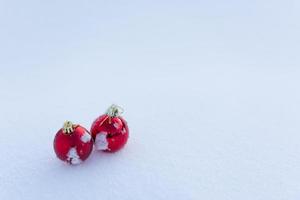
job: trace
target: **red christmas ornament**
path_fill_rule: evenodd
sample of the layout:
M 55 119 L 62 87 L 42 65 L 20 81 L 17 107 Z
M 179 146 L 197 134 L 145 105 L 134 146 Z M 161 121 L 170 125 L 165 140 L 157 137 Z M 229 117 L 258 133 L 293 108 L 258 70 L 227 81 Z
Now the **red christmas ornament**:
M 91 133 L 93 138 L 95 142 L 95 147 L 97 150 L 101 150 L 107 152 L 115 152 L 121 149 L 126 143 L 128 139 L 129 134 L 129 130 L 127 124 L 127 123 L 120 115 L 123 111 L 121 108 L 115 105 L 113 105 L 107 110 L 106 114 L 102 115 L 95 120 L 92 125 L 91 129 Z
M 68 121 L 67 120 L 64 124 L 63 128 L 58 131 L 55 137 L 54 142 L 54 149 L 57 156 L 60 159 L 74 165 L 79 164 L 83 161 L 86 160 L 92 151 L 93 147 L 93 141 L 91 136 L 89 132 L 83 127 L 79 125 L 75 125 Z

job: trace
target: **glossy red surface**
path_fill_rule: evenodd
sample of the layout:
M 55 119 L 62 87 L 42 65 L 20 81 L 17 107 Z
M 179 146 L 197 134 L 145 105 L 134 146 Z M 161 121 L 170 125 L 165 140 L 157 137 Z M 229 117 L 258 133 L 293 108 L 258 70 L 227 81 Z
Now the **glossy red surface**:
M 108 144 L 107 148 L 102 151 L 109 152 L 115 152 L 121 149 L 127 142 L 129 135 L 129 130 L 127 124 L 127 122 L 121 117 L 120 116 L 116 117 L 110 117 L 106 114 L 104 114 L 96 119 L 93 123 L 91 129 L 91 133 L 94 140 L 94 142 L 96 138 L 99 133 L 101 134 L 105 134 L 106 135 L 106 139 Z
M 90 136 L 90 134 L 86 129 L 78 125 L 77 126 L 71 134 L 64 134 L 61 128 L 56 135 L 54 141 L 54 149 L 56 154 L 58 158 L 71 164 L 80 164 L 78 163 L 72 162 L 72 155 L 70 158 L 70 150 L 75 147 L 76 151 L 77 152 L 72 152 L 72 154 L 77 153 L 76 157 L 77 156 L 79 157 L 80 161 L 83 161 L 87 159 L 92 151 L 93 147 L 93 141 L 91 137 L 90 138 L 90 139 L 87 137 L 87 140 L 81 139 L 84 138 L 84 134 L 89 134 L 88 136 Z

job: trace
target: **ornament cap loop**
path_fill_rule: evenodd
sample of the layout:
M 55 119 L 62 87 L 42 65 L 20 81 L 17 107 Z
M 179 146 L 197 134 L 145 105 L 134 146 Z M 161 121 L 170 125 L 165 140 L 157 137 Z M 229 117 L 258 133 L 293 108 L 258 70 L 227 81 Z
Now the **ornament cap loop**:
M 63 125 L 63 126 L 62 130 L 64 134 L 72 134 L 70 133 L 74 132 L 74 127 L 75 125 L 70 121 L 65 121 Z
M 106 112 L 109 117 L 117 117 L 121 115 L 124 111 L 124 109 L 117 105 L 113 104 L 108 108 L 107 112 Z

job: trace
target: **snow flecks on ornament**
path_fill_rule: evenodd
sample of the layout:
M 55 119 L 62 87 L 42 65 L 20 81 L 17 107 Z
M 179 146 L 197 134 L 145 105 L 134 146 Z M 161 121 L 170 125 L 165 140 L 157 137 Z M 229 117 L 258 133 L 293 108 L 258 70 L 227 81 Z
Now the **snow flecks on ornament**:
M 105 132 L 102 132 L 98 133 L 95 139 L 95 146 L 97 150 L 107 150 L 108 148 L 108 144 L 107 137 L 106 139 L 107 133 Z
M 119 129 L 120 125 L 120 124 L 116 122 L 112 125 L 117 129 Z
M 87 132 L 85 132 L 81 137 L 81 141 L 85 143 L 90 142 L 91 138 L 91 135 Z
M 67 155 L 68 159 L 67 157 L 67 161 L 74 165 L 80 164 L 82 161 L 77 153 L 77 151 L 75 147 L 72 148 L 71 147 Z

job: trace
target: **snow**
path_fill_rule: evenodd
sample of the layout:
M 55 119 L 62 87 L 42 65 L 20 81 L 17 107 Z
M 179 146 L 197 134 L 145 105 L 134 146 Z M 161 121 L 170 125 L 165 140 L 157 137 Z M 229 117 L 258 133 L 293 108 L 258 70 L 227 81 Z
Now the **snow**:
M 73 147 L 72 149 L 71 147 L 67 155 L 68 158 L 67 159 L 71 164 L 76 165 L 80 164 L 82 161 L 77 153 L 77 152 L 76 148 Z
M 0 120 L 1 124 L 0 145 L 0 200 L 57 200 L 70 199 L 75 200 L 90 199 L 113 200 L 183 200 L 296 200 L 300 199 L 300 80 L 299 1 L 273 1 L 269 0 L 253 1 L 129 1 L 16 1 L 0 1 Z M 57 159 L 53 150 L 53 137 L 66 119 L 89 129 L 94 119 L 104 113 L 111 104 L 120 105 L 124 110 L 123 116 L 129 127 L 129 139 L 124 149 L 115 153 L 93 151 L 90 157 L 79 165 L 71 166 Z
M 81 141 L 85 143 L 90 142 L 91 138 L 91 135 L 87 132 L 86 132 L 81 136 L 80 140 L 81 138 Z
M 106 132 L 101 132 L 97 134 L 95 140 L 95 148 L 98 150 L 106 150 L 108 147 L 108 142 L 106 138 L 107 134 Z
M 125 128 L 123 127 L 121 131 L 122 135 L 126 133 L 127 132 Z
M 119 129 L 120 125 L 119 123 L 114 123 L 113 126 L 117 129 Z

